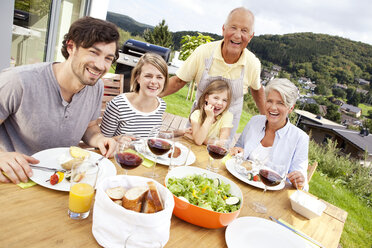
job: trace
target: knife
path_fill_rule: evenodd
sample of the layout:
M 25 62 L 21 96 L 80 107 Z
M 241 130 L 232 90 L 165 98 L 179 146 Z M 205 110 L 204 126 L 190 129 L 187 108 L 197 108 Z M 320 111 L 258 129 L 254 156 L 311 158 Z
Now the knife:
M 66 172 L 66 170 L 60 169 L 51 168 L 39 166 L 34 165 L 30 164 L 29 165 L 30 167 L 34 169 L 44 170 L 45 171 L 58 172 L 58 171 L 62 172 Z
M 270 219 L 279 224 L 292 231 L 298 235 L 309 241 L 313 243 L 321 248 L 325 248 L 322 244 L 308 236 L 298 231 L 287 225 L 279 220 L 278 220 L 271 216 L 269 216 Z

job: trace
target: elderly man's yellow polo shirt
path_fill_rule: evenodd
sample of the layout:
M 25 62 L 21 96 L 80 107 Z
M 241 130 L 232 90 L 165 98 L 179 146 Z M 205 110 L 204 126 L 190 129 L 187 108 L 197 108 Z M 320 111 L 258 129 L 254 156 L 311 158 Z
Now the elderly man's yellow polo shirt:
M 242 65 L 245 69 L 244 74 L 244 84 L 243 91 L 245 95 L 248 91 L 248 87 L 258 90 L 261 86 L 260 80 L 261 64 L 257 57 L 251 52 L 245 48 L 239 60 L 233 64 L 227 64 L 222 57 L 221 47 L 223 40 L 207 43 L 200 46 L 195 50 L 178 70 L 175 74 L 182 80 L 187 82 L 195 80 L 198 84 L 205 69 L 205 59 L 210 58 L 213 51 L 213 62 L 209 72 L 209 76 L 221 76 L 230 79 L 238 79 L 241 75 Z

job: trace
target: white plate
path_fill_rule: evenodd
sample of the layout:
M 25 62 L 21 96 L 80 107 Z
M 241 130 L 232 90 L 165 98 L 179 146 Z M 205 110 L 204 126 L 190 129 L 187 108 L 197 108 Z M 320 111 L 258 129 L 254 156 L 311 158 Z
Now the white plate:
M 245 248 L 249 247 L 272 248 L 292 248 L 307 247 L 306 241 L 296 234 L 282 226 L 272 221 L 266 219 L 255 217 L 242 217 L 236 219 L 231 223 L 227 226 L 225 233 L 225 238 L 228 248 Z
M 177 142 L 175 142 L 175 145 L 181 149 L 181 153 L 179 157 L 175 158 L 173 158 L 173 161 L 175 165 L 182 165 L 182 161 L 184 161 L 184 157 L 186 156 L 188 149 L 188 148 L 181 143 Z M 169 152 L 165 154 L 157 157 L 157 163 L 159 163 L 165 165 L 170 165 L 170 159 L 168 156 Z M 186 165 L 190 165 L 194 163 L 196 159 L 195 154 L 190 150 L 186 163 Z M 148 159 L 152 161 L 154 161 L 154 159 L 153 155 L 149 149 L 147 145 L 146 146 L 146 151 L 143 155 Z
M 258 181 L 248 180 L 248 178 L 243 175 L 239 173 L 235 170 L 235 164 L 234 159 L 228 159 L 225 164 L 228 171 L 234 176 L 240 180 L 252 186 L 263 189 L 265 188 L 265 186 L 262 182 Z M 279 185 L 271 187 L 269 186 L 268 185 L 267 190 L 280 190 L 284 188 L 285 184 L 285 183 L 283 180 Z
M 34 166 L 41 166 L 45 167 L 58 169 L 62 169 L 59 162 L 59 158 L 64 155 L 69 155 L 69 147 L 55 148 L 44 150 L 34 154 L 32 156 L 40 161 L 40 163 Z M 33 175 L 31 178 L 31 180 L 44 187 L 60 191 L 70 191 L 70 182 L 64 178 L 59 184 L 51 185 L 49 181 L 47 181 L 54 172 L 50 172 L 37 169 L 33 169 Z M 97 181 L 96 186 L 104 178 L 116 175 L 117 171 L 115 165 L 111 161 L 105 158 L 99 162 L 100 170 Z M 102 155 L 90 151 L 90 156 L 89 160 L 95 163 Z

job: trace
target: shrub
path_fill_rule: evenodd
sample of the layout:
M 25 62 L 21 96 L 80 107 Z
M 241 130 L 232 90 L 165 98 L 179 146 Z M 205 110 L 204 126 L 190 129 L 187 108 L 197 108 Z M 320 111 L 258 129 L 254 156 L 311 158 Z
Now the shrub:
M 357 160 L 353 159 L 348 155 L 341 154 L 340 149 L 336 148 L 337 143 L 330 140 L 324 145 L 319 145 L 311 140 L 309 146 L 309 161 L 317 161 L 320 172 L 328 175 L 336 183 L 344 184 L 348 188 L 354 192 L 358 197 L 367 202 L 367 206 L 372 206 L 372 174 L 371 168 L 367 167 L 361 166 Z

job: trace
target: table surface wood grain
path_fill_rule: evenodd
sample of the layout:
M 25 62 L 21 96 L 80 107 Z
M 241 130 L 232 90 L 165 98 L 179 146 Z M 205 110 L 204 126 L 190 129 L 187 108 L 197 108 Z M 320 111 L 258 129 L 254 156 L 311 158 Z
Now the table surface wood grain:
M 92 247 L 99 247 L 92 234 L 92 212 L 86 220 L 72 220 L 67 216 L 68 200 L 68 192 L 56 191 L 37 185 L 24 190 L 13 184 L 0 184 L 0 213 L 1 218 L 0 233 L 1 247 Z M 232 180 L 239 186 L 243 193 L 243 205 L 239 217 L 248 216 L 254 216 L 267 219 L 271 216 L 282 219 L 296 228 L 329 248 L 337 248 L 347 216 L 347 212 L 326 202 L 327 208 L 322 216 L 309 220 L 293 211 L 291 207 L 289 197 L 295 190 L 289 186 L 279 191 L 268 191 L 264 194 L 262 189 L 259 189 L 242 182 L 230 174 L 225 168 L 221 168 L 220 174 Z M 210 229 L 199 227 L 172 216 L 169 240 L 165 247 L 227 247 L 225 240 L 225 232 L 226 228 Z M 206 168 L 209 159 L 205 146 L 192 145 L 192 150 L 196 156 L 196 161 L 192 166 Z M 268 210 L 267 214 L 258 214 L 249 207 L 250 202 L 260 200 L 267 206 Z M 164 184 L 164 179 L 168 171 L 168 166 L 156 165 L 156 172 L 160 175 L 159 182 Z M 141 166 L 133 170 L 128 171 L 128 175 L 141 175 L 152 169 Z M 120 175 L 125 172 L 112 160 Z

